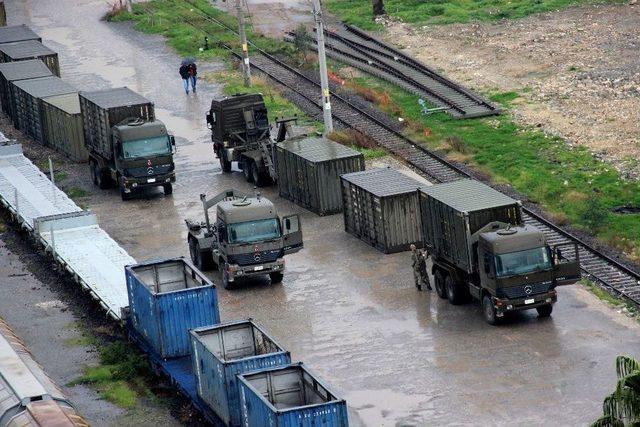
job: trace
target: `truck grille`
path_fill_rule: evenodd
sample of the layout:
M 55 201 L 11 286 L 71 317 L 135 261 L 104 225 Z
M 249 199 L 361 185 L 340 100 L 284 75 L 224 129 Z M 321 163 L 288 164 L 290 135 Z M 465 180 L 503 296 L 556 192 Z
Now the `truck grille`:
M 253 252 L 251 253 L 230 255 L 228 258 L 230 263 L 240 265 L 242 266 L 247 265 L 267 263 L 276 261 L 280 256 L 282 250 L 266 250 L 268 251 Z
M 501 298 L 514 299 L 524 298 L 530 296 L 547 292 L 549 291 L 552 285 L 551 281 L 543 282 L 532 284 L 513 286 L 512 287 L 498 288 L 496 292 L 497 297 Z M 525 288 L 531 287 L 531 291 L 527 293 Z

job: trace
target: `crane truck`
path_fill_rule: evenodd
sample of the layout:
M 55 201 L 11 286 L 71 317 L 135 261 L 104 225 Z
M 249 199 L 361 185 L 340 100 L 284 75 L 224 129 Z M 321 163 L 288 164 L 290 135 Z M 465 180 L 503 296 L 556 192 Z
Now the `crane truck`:
M 238 94 L 220 99 L 212 100 L 211 107 L 206 116 L 207 126 L 212 132 L 211 137 L 215 154 L 219 159 L 222 172 L 231 172 L 233 162 L 237 162 L 238 167 L 242 170 L 247 182 L 253 182 L 256 186 L 260 187 L 276 181 L 276 169 L 274 151 L 275 144 L 292 136 L 292 122 L 296 121 L 298 117 L 276 120 L 277 131 L 275 136 L 271 134 L 271 126 L 268 119 L 267 110 L 262 94 Z
M 463 303 L 470 297 L 480 301 L 485 319 L 489 324 L 496 324 L 506 313 L 521 310 L 536 309 L 540 317 L 549 317 L 557 297 L 556 286 L 574 284 L 581 277 L 578 247 L 573 242 L 550 245 L 541 230 L 524 223 L 521 203 L 475 180 L 460 180 L 419 189 L 424 245 L 428 252 L 437 295 L 455 305 Z
M 188 230 L 188 242 L 191 259 L 200 270 L 207 270 L 218 267 L 221 271 L 223 287 L 227 288 L 239 279 L 260 275 L 269 275 L 272 283 L 282 282 L 285 268 L 284 256 L 297 252 L 303 248 L 302 232 L 298 215 L 291 215 L 280 218 L 272 202 L 258 194 L 250 196 L 234 190 L 226 190 L 208 200 L 205 194 L 200 195 L 204 213 L 204 221 L 185 220 Z M 212 223 L 208 211 L 216 205 L 216 217 Z

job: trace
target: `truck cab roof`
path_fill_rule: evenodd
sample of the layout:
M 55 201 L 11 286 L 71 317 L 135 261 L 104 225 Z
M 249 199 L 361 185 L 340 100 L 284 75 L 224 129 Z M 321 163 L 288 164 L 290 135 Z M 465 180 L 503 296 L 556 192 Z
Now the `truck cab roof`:
M 123 121 L 116 126 L 116 130 L 118 133 L 121 140 L 126 141 L 154 137 L 162 135 L 167 135 L 167 129 L 163 122 L 157 120 L 146 122 L 139 119 L 133 121 Z
M 238 199 L 220 202 L 217 207 L 217 217 L 222 220 L 227 224 L 239 223 L 244 222 L 278 217 L 275 207 L 271 201 L 262 197 L 250 197 L 242 199 Z
M 481 234 L 480 244 L 488 249 L 495 254 L 502 254 L 537 248 L 542 247 L 546 245 L 546 239 L 544 234 L 535 227 L 526 225 L 522 226 L 514 226 L 487 232 Z

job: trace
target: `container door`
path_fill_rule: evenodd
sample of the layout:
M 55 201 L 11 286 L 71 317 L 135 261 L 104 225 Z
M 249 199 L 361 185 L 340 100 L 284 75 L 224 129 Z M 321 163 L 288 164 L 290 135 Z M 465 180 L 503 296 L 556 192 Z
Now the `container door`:
M 297 252 L 303 248 L 303 240 L 299 216 L 297 215 L 283 216 L 282 222 L 284 254 L 291 254 Z
M 553 259 L 554 263 L 553 270 L 553 276 L 556 286 L 573 284 L 580 280 L 581 276 L 578 245 L 574 243 L 565 243 L 563 244 L 559 244 L 553 247 Z

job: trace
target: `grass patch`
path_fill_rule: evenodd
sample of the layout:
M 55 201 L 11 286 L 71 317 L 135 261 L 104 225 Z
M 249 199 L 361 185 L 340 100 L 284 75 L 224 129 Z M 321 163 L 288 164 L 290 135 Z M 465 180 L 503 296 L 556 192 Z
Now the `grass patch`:
M 431 1 L 415 0 L 385 0 L 385 8 L 388 16 L 409 23 L 417 25 L 463 23 L 474 21 L 490 21 L 502 19 L 516 19 L 525 17 L 532 14 L 558 10 L 572 6 L 609 3 L 622 3 L 624 0 L 435 0 Z M 371 2 L 356 0 L 329 0 L 326 4 L 330 12 L 345 22 L 370 30 L 377 30 L 383 27 L 373 21 Z
M 598 298 L 613 307 L 622 309 L 622 311 L 635 318 L 640 321 L 640 309 L 631 302 L 619 299 L 587 279 L 583 279 L 577 283 L 583 286 Z
M 87 191 L 81 188 L 77 187 L 69 187 L 64 190 L 66 194 L 67 194 L 69 198 L 74 199 L 82 198 L 87 196 Z
M 227 57 L 229 53 L 221 44 L 225 44 L 239 53 L 241 48 L 238 36 L 217 24 L 209 22 L 202 17 L 203 13 L 221 22 L 228 27 L 237 30 L 236 18 L 212 6 L 208 0 L 191 0 L 187 2 L 183 0 L 152 0 L 148 2 L 134 4 L 132 14 L 123 10 L 110 17 L 109 21 L 133 21 L 137 30 L 147 33 L 162 34 L 167 38 L 168 42 L 180 55 L 197 57 L 202 59 L 223 56 Z M 254 33 L 253 28 L 247 23 L 247 37 L 259 47 L 273 54 L 279 54 L 288 55 L 294 53 L 295 48 L 290 44 Z M 209 38 L 209 49 L 200 50 L 204 45 L 204 36 Z
M 491 94 L 491 99 L 502 104 L 506 112 L 499 116 L 475 119 L 457 120 L 444 113 L 424 115 L 418 102 L 418 97 L 383 81 L 370 77 L 356 77 L 348 84 L 363 86 L 366 90 L 380 93 L 374 98 L 386 100 L 378 106 L 392 116 L 404 118 L 406 124 L 405 133 L 414 140 L 424 143 L 428 148 L 444 151 L 450 158 L 469 164 L 478 170 L 489 175 L 494 182 L 510 184 L 532 202 L 540 204 L 551 214 L 562 218 L 564 222 L 586 231 L 625 253 L 631 260 L 640 261 L 640 214 L 621 215 L 611 212 L 612 207 L 626 205 L 640 205 L 640 183 L 623 180 L 613 167 L 597 159 L 584 147 L 570 147 L 560 138 L 548 135 L 533 127 L 522 128 L 515 123 L 508 112 L 511 105 L 519 99 L 518 93 L 512 92 Z
M 136 407 L 138 396 L 142 394 L 147 395 L 151 394 L 146 385 L 151 375 L 145 356 L 122 341 L 118 341 L 105 345 L 100 351 L 100 365 L 86 367 L 82 376 L 68 385 L 86 384 L 90 385 L 100 393 L 101 397 L 125 409 Z
M 95 346 L 98 342 L 95 336 L 87 334 L 82 335 L 77 337 L 69 338 L 64 340 L 63 345 L 67 347 L 80 347 Z

